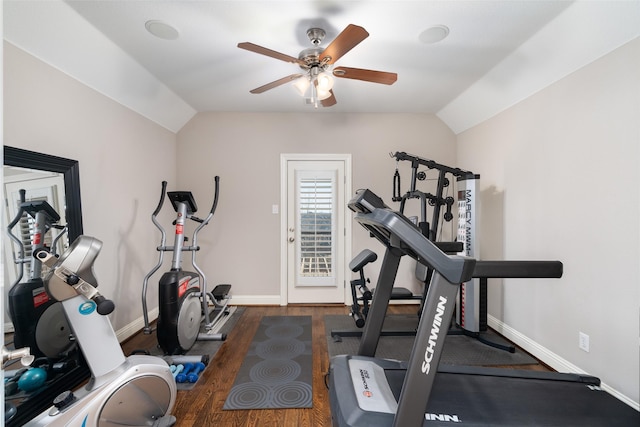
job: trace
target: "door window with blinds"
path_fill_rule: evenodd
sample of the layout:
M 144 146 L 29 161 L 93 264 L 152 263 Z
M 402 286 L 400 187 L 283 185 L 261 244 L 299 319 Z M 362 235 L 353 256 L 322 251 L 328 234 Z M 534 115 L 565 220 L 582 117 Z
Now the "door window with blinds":
M 335 194 L 336 190 L 336 171 L 296 171 L 296 193 L 298 210 L 296 219 L 297 241 L 297 258 L 298 262 L 297 283 L 302 286 L 335 286 L 334 262 L 335 258 L 334 247 L 336 228 L 335 222 L 336 212 Z

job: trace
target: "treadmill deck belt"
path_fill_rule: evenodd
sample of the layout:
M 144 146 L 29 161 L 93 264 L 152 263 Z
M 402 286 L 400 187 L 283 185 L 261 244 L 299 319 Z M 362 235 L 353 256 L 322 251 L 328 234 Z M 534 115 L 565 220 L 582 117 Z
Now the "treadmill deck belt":
M 640 426 L 640 413 L 601 389 L 597 378 L 578 375 L 490 368 L 442 366 L 436 377 L 424 421 L 423 426 L 452 425 L 503 426 Z M 373 398 L 378 386 L 375 382 L 386 382 L 396 401 L 386 404 L 393 407 L 399 398 L 406 371 L 406 362 L 345 355 L 332 358 L 330 377 L 330 394 L 335 426 L 392 426 L 394 413 L 362 410 L 356 396 L 365 393 Z M 353 376 L 348 373 L 351 360 L 358 363 L 362 378 Z M 385 377 L 374 376 L 367 371 L 382 368 Z M 371 369 L 361 369 L 368 364 Z M 363 386 L 364 377 L 368 383 Z M 339 398 L 335 393 L 339 389 Z M 377 404 L 378 408 L 386 406 Z

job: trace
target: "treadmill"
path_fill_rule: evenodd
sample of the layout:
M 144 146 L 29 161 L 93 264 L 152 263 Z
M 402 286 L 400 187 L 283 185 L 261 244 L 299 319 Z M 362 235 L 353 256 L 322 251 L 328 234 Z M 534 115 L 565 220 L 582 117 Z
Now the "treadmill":
M 402 427 L 463 425 L 482 426 L 640 426 L 640 413 L 601 389 L 599 379 L 588 375 L 478 367 L 438 365 L 455 306 L 459 284 L 474 278 L 558 278 L 562 276 L 562 263 L 558 261 L 481 261 L 466 257 L 446 254 L 424 236 L 408 218 L 386 206 L 380 198 L 368 189 L 358 190 L 348 206 L 356 213 L 355 219 L 386 247 L 378 282 L 357 355 L 339 355 L 330 359 L 329 390 L 333 425 L 339 427 L 368 427 L 387 426 Z M 374 357 L 400 259 L 407 255 L 432 268 L 434 272 L 409 361 L 386 360 Z

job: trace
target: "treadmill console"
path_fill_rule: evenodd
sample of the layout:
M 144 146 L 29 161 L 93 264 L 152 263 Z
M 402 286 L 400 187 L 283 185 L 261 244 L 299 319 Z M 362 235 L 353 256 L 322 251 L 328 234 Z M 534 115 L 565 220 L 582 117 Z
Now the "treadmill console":
M 348 206 L 351 210 L 357 213 L 369 213 L 377 208 L 390 209 L 383 201 L 383 200 L 370 190 L 368 189 L 361 189 L 357 190 L 355 196 L 349 201 Z

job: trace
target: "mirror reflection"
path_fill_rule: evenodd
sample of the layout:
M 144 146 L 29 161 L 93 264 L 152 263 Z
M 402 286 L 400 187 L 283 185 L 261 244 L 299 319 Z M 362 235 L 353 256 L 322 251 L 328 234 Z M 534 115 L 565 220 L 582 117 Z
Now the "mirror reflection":
M 64 179 L 61 173 L 10 166 L 3 166 L 3 192 L 6 207 L 2 220 L 2 227 L 8 238 L 4 239 L 4 265 L 5 301 L 10 301 L 7 294 L 16 284 L 43 278 L 47 272 L 40 262 L 33 262 L 32 251 L 38 247 L 50 248 L 54 253 L 61 254 L 69 245 L 66 228 Z M 14 328 L 10 318 L 12 307 L 6 307 L 4 318 L 4 332 L 13 332 Z
M 23 368 L 20 361 L 11 357 L 6 362 L 3 346 L 3 373 L 8 381 L 5 385 L 5 427 L 20 426 L 47 408 L 56 396 L 64 390 L 73 389 L 88 377 L 88 369 L 80 354 L 59 302 L 49 298 L 44 290 L 42 278 L 48 273 L 42 263 L 32 261 L 32 251 L 42 247 L 59 255 L 83 232 L 78 162 L 70 159 L 4 146 L 3 191 L 5 206 L 2 216 L 4 283 L 4 344 L 9 355 L 11 349 L 28 347 L 34 359 L 28 368 Z M 36 375 L 39 371 L 47 372 L 47 375 Z M 57 365 L 58 370 L 45 368 Z

